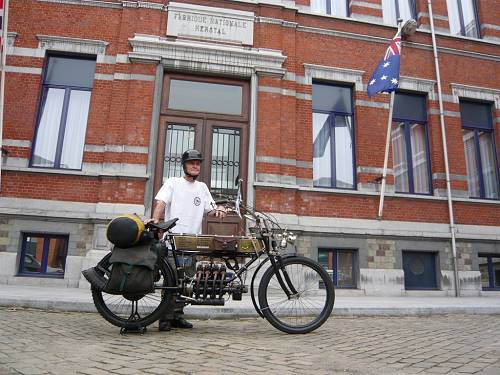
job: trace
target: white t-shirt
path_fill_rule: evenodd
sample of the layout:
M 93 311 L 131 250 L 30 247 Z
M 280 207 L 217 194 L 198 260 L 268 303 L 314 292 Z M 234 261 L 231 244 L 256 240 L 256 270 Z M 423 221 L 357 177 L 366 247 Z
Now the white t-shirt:
M 175 218 L 179 218 L 174 228 L 172 228 L 172 232 L 177 233 L 198 234 L 202 234 L 202 223 L 204 214 L 216 208 L 216 205 L 206 184 L 198 181 L 189 181 L 182 177 L 170 177 L 163 185 L 156 195 L 155 199 L 166 203 L 165 212 L 165 221 Z

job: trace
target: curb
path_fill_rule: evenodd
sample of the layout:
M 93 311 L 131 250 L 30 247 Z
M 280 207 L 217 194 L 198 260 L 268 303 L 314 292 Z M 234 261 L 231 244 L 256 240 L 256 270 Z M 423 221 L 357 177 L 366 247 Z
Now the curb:
M 402 308 L 394 307 L 334 307 L 332 315 L 337 316 L 344 316 L 348 317 L 353 316 L 388 316 L 398 316 L 402 317 L 407 316 L 424 316 L 458 314 L 473 315 L 500 315 L 500 306 L 453 306 L 419 307 L 406 307 Z M 72 312 L 97 312 L 93 303 L 85 301 L 58 301 L 5 298 L 0 301 L 0 307 L 12 307 L 37 309 L 47 311 Z M 190 318 L 201 319 L 218 319 L 251 318 L 259 317 L 253 306 L 248 306 L 234 307 L 230 306 L 223 308 L 211 306 L 186 306 L 185 311 L 186 316 Z

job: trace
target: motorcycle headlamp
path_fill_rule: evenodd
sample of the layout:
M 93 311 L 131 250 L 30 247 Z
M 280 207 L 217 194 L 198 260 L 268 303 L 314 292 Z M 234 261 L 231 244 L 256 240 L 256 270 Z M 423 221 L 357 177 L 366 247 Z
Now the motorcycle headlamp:
M 287 242 L 286 238 L 283 237 L 280 242 L 280 246 L 281 248 L 285 248 L 287 246 Z

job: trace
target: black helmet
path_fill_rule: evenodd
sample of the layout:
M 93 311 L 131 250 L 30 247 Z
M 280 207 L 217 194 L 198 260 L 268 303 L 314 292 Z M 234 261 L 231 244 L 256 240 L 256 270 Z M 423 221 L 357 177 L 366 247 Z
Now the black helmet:
M 182 163 L 183 165 L 186 161 L 195 160 L 203 161 L 202 153 L 194 149 L 188 149 L 190 150 L 186 150 L 182 155 Z

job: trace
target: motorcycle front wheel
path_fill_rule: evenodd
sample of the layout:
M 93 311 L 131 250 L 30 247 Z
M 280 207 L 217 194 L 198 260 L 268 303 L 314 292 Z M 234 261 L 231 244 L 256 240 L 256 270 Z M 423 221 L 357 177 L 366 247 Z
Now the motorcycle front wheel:
M 109 294 L 98 290 L 92 287 L 92 294 L 95 306 L 100 315 L 109 322 L 114 325 L 122 328 L 132 330 L 141 329 L 151 324 L 163 316 L 172 300 L 172 291 L 163 288 L 174 285 L 173 276 L 165 262 L 158 262 L 155 268 L 155 276 L 154 292 L 145 294 L 121 295 Z M 110 253 L 101 260 L 96 268 L 99 273 L 106 279 L 109 277 L 112 265 L 109 263 Z
M 276 328 L 284 332 L 292 334 L 301 334 L 308 333 L 320 327 L 328 318 L 332 312 L 335 296 L 333 283 L 331 277 L 321 265 L 311 259 L 303 257 L 292 257 L 283 259 L 284 268 L 296 292 L 289 297 L 284 291 L 279 282 L 273 267 L 269 267 L 262 277 L 258 293 L 260 309 L 265 318 Z M 287 282 L 282 270 L 279 270 L 287 288 L 291 289 Z

